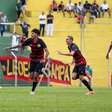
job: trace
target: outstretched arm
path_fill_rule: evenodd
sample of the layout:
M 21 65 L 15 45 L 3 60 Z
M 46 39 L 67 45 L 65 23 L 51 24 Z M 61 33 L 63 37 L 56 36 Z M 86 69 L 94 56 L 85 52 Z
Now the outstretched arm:
M 9 50 L 21 47 L 21 45 L 15 45 L 17 46 L 9 47 L 3 48 L 8 51 Z
M 22 47 L 24 48 L 26 46 L 30 45 L 30 44 L 32 40 L 30 37 L 29 39 L 28 39 L 21 44 L 11 47 L 6 47 L 5 50 L 9 50 Z
M 70 52 L 63 52 L 57 51 L 59 55 L 69 56 L 73 56 L 74 55 L 74 51 Z
M 112 40 L 108 50 L 106 57 L 106 59 L 109 59 L 109 54 L 112 48 Z

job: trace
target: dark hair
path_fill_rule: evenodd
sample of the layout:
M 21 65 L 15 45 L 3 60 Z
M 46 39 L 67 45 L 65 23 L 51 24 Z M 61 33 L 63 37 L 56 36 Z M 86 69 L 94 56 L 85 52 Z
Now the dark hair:
M 40 30 L 39 30 L 35 28 L 31 31 L 33 32 L 40 36 Z
M 67 38 L 68 40 L 68 38 L 73 41 L 73 36 L 68 35 Z

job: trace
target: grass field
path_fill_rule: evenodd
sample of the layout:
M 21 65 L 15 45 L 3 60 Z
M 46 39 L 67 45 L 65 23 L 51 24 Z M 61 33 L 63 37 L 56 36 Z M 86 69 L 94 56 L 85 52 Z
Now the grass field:
M 112 100 L 111 102 L 112 95 L 112 91 L 111 89 L 103 88 L 97 88 L 95 89 L 96 93 L 95 95 L 88 96 L 83 93 L 87 90 L 84 88 L 65 87 L 43 87 L 39 88 L 38 92 L 33 96 L 32 97 L 29 93 L 31 88 L 27 87 L 26 89 L 25 87 L 19 88 L 9 88 L 5 87 L 1 89 L 0 90 L 0 112 L 111 112 L 112 108 Z

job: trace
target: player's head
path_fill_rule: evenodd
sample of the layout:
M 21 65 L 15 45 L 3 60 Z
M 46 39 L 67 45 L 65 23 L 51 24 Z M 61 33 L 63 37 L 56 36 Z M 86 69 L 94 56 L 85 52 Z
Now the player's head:
M 32 35 L 30 35 L 34 38 L 41 36 L 40 35 L 40 31 L 38 29 L 34 28 L 32 31 Z
M 73 42 L 73 37 L 71 36 L 67 36 L 66 41 L 67 45 L 71 45 Z

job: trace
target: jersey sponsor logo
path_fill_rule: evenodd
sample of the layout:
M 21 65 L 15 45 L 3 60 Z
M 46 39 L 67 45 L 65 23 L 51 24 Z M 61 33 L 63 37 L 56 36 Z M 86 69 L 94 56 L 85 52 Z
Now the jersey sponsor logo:
M 37 44 L 37 47 L 40 48 L 42 46 L 39 44 Z

